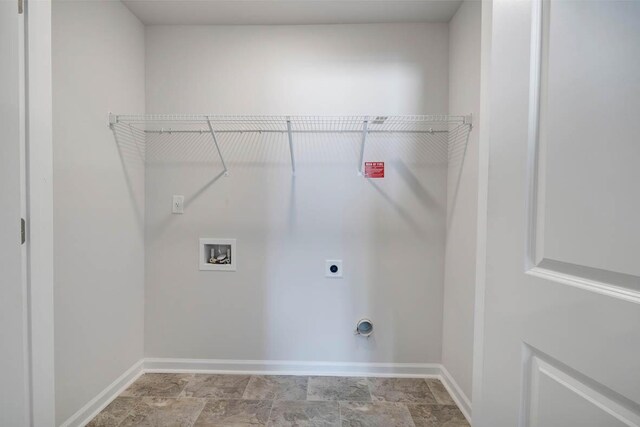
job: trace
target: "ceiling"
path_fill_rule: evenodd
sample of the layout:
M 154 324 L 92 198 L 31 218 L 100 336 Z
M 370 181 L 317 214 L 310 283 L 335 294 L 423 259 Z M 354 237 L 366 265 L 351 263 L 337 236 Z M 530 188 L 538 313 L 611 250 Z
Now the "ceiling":
M 232 25 L 325 24 L 381 23 L 402 22 L 448 22 L 457 10 L 463 0 L 339 0 L 186 0 L 121 0 L 145 25 L 172 24 L 180 24 L 203 25 L 207 24 Z

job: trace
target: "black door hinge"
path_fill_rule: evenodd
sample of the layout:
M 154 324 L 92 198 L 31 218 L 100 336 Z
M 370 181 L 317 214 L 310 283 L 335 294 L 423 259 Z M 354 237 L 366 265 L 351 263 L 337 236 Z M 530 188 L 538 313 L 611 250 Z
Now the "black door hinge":
M 24 10 L 24 0 L 18 0 L 18 12 L 19 14 L 23 14 Z
M 26 222 L 24 218 L 21 218 L 21 244 L 24 244 L 26 240 Z

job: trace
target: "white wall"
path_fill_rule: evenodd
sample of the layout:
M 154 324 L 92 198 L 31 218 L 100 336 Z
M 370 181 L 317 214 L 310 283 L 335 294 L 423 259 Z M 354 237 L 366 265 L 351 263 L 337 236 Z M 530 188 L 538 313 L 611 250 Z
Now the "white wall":
M 447 104 L 447 23 L 439 24 L 405 24 L 272 26 L 147 26 L 147 106 L 157 113 L 275 114 L 325 114 L 332 115 L 386 112 L 396 114 L 441 113 Z
M 55 298 L 55 368 L 57 425 L 67 419 L 143 356 L 144 232 L 143 228 L 144 184 L 143 164 L 129 141 L 125 140 L 119 148 L 106 124 L 107 111 L 144 111 L 144 28 L 121 2 L 106 1 L 78 2 L 56 1 L 53 5 L 54 214 Z
M 480 107 L 480 47 L 481 3 L 477 1 L 465 1 L 449 24 L 449 110 L 451 114 L 474 114 L 474 128 L 466 145 L 463 140 L 455 141 L 450 147 L 450 159 L 448 179 L 447 236 L 445 271 L 442 362 L 469 399 L 471 398 L 473 345 L 477 221 L 478 165 L 478 115 Z
M 230 167 L 230 176 L 214 179 L 222 171 L 207 134 L 200 138 L 160 137 L 148 141 L 146 179 L 146 233 L 145 355 L 151 357 L 403 362 L 440 362 L 441 352 L 442 314 L 446 208 L 446 141 L 436 137 L 419 144 L 411 137 L 371 141 L 366 159 L 387 161 L 387 178 L 368 181 L 356 175 L 358 137 L 295 138 L 298 174 L 292 179 L 285 135 L 223 137 L 222 148 Z M 448 112 L 448 24 L 374 24 L 370 25 L 237 27 L 205 26 L 151 26 L 146 29 L 147 109 L 149 113 L 288 114 L 401 114 L 444 113 Z M 238 272 L 198 272 L 198 237 L 238 238 Z M 375 322 L 376 334 L 368 340 L 353 336 L 355 321 L 367 315 Z M 335 258 L 344 259 L 344 280 L 324 279 L 324 261 Z M 171 195 L 185 194 L 185 215 L 170 215 Z

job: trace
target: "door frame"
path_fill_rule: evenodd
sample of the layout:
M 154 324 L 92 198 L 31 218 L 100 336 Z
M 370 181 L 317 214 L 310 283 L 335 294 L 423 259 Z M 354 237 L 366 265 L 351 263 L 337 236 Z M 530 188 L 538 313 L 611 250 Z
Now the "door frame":
M 55 426 L 54 341 L 54 305 L 53 292 L 54 288 L 53 255 L 53 173 L 52 128 L 51 0 L 26 0 L 25 5 L 25 109 L 26 145 L 25 150 L 26 174 L 27 266 L 29 337 L 28 365 L 30 369 L 30 392 L 31 426 Z
M 490 92 L 491 86 L 492 32 L 493 0 L 482 0 L 481 15 L 481 56 L 480 101 L 478 154 L 478 191 L 477 214 L 476 266 L 474 308 L 474 334 L 472 372 L 472 424 L 476 425 L 481 418 L 482 404 L 482 384 L 484 345 L 484 325 L 486 277 L 487 243 L 487 222 L 488 216 L 490 132 Z

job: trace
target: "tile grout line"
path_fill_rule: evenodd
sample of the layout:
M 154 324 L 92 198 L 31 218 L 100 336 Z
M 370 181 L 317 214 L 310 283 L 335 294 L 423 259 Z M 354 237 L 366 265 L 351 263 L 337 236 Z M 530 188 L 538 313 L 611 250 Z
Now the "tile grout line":
M 188 381 L 185 382 L 184 385 L 180 391 L 177 395 L 176 398 L 187 397 L 186 394 L 186 389 L 189 384 L 193 380 L 195 379 L 195 374 L 191 374 L 191 375 Z
M 269 412 L 265 426 L 268 426 L 271 420 L 271 416 L 273 409 L 273 408 L 275 404 L 275 399 L 271 401 L 271 404 Z
M 309 387 L 311 380 L 311 376 L 307 376 L 307 383 L 305 397 L 305 401 L 309 401 Z
M 430 379 L 425 378 L 424 381 L 426 382 L 428 389 L 430 392 L 432 396 L 434 401 L 436 402 L 435 404 L 441 405 L 441 402 L 440 404 L 439 400 L 434 392 L 429 380 Z
M 255 375 L 249 375 L 249 379 L 246 384 L 240 397 L 240 399 L 244 400 L 248 400 L 244 397 L 251 382 Z
M 369 395 L 371 403 L 374 403 L 373 394 L 371 390 L 371 382 L 369 377 L 365 378 L 366 383 L 368 392 L 369 392 Z
M 197 421 L 204 410 L 209 401 L 208 399 L 202 399 L 204 400 L 204 404 L 200 410 L 201 411 L 198 411 L 197 415 L 194 420 L 190 425 L 189 427 L 193 427 L 197 422 Z
M 132 405 L 131 406 L 122 419 L 116 425 L 116 427 L 122 425 L 127 418 L 131 414 L 135 407 L 138 403 L 137 400 L 140 400 L 140 398 L 131 397 L 130 399 L 134 400 L 134 404 Z M 103 410 L 94 417 L 89 423 L 90 423 L 101 414 L 104 410 Z M 120 397 L 122 396 L 117 396 L 116 399 Z M 126 398 L 128 397 L 123 397 Z
M 409 415 L 409 420 L 410 418 L 412 425 L 413 423 L 413 427 L 416 427 L 416 423 L 414 418 L 413 415 L 409 409 L 408 404 L 409 403 L 403 402 L 402 403 L 402 404 L 405 408 L 407 412 Z
M 257 399 L 249 399 L 245 398 L 248 389 L 250 384 L 253 379 L 259 377 L 255 375 L 249 375 L 249 380 L 246 385 L 241 397 L 240 400 L 245 400 L 260 401 L 261 399 L 255 400 Z M 266 421 L 265 426 L 268 426 L 271 418 L 271 414 L 273 410 L 273 407 L 275 403 L 275 395 L 273 399 L 271 399 L 271 403 L 268 415 Z
M 454 406 L 460 410 L 460 409 L 453 399 L 449 392 L 445 389 L 447 393 L 451 400 L 451 402 L 442 403 L 437 396 L 437 395 L 434 391 L 431 385 L 431 382 L 435 379 L 424 379 L 427 383 L 427 385 L 433 396 L 435 401 L 436 401 L 436 404 L 446 406 Z M 435 380 L 441 384 L 444 388 L 444 385 L 442 381 L 438 379 Z

